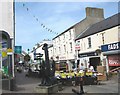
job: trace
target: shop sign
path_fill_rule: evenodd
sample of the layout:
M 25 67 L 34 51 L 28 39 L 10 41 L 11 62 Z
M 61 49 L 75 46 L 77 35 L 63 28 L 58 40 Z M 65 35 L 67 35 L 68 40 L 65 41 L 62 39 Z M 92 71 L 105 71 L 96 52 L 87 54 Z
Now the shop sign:
M 109 66 L 120 66 L 120 60 L 119 55 L 111 55 L 113 56 L 108 56 L 108 60 Z
M 6 51 L 2 51 L 2 56 L 3 58 L 7 56 L 7 52 Z
M 118 43 L 113 43 L 105 45 L 102 45 L 101 48 L 102 52 L 115 50 L 119 50 L 120 48 L 120 42 L 116 42 Z
M 78 57 L 81 57 L 79 58 L 84 57 L 92 56 L 96 56 L 99 55 L 95 52 L 88 52 L 90 53 L 86 53 L 78 54 Z
M 80 46 L 75 46 L 75 50 L 80 50 Z
M 60 60 L 66 60 L 66 57 L 60 57 Z
M 22 52 L 22 46 L 15 46 L 15 53 L 17 54 L 21 54 Z
M 13 53 L 13 49 L 9 49 L 11 48 L 7 49 L 7 55 L 12 55 Z
M 78 41 L 77 43 L 76 41 L 75 50 L 80 50 L 80 42 Z

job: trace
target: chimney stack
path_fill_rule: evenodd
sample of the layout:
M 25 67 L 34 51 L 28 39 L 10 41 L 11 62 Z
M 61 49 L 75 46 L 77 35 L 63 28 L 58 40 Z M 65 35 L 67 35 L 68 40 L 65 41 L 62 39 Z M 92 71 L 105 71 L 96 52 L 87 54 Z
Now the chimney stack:
M 100 18 L 104 18 L 104 10 L 100 8 L 96 8 L 88 7 L 86 9 L 86 17 L 93 17 Z

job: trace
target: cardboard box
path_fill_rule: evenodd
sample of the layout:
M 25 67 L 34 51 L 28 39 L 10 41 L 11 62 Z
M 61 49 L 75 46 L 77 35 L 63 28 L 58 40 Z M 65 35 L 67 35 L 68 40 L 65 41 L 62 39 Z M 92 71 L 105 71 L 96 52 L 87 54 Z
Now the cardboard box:
M 106 71 L 106 67 L 104 66 L 97 66 L 97 72 L 102 73 L 104 73 Z
M 104 75 L 101 75 L 97 76 L 97 78 L 98 81 L 103 81 L 107 80 L 107 77 Z

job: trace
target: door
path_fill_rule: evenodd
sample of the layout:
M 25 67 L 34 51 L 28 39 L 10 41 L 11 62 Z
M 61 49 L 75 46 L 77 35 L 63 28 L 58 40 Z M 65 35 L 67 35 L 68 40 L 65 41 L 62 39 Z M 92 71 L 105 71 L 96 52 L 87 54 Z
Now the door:
M 93 66 L 95 71 L 97 70 L 97 66 L 100 65 L 100 57 L 91 57 L 93 58 L 89 58 L 90 66 Z

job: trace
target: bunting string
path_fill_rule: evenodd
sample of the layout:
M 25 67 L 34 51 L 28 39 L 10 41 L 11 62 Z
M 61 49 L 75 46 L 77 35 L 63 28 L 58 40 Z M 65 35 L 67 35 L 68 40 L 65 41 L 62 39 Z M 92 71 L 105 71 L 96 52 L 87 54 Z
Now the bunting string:
M 44 24 L 41 22 L 40 22 L 39 18 L 37 18 L 34 14 L 33 17 L 38 23 L 39 21 L 39 23 L 41 27 L 42 28 L 46 29 L 48 32 L 58 35 L 58 33 L 53 31 L 53 30 L 49 28 Z M 27 4 L 23 3 L 23 6 L 27 12 L 30 12 L 30 9 L 25 5 Z

